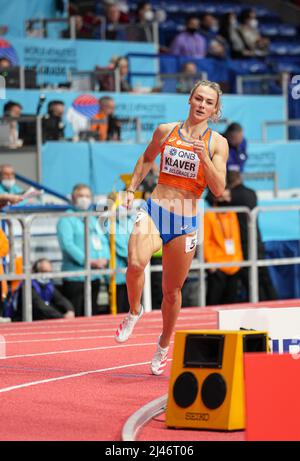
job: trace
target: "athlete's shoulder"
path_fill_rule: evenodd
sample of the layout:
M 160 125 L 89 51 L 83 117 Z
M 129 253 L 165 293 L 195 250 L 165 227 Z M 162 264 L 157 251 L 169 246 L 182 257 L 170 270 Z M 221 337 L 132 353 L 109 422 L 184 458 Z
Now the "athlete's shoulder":
M 154 133 L 153 139 L 161 143 L 162 141 L 166 139 L 166 138 L 178 124 L 180 122 L 173 122 L 169 123 L 165 123 L 158 125 Z
M 227 139 L 222 135 L 216 131 L 212 130 L 212 137 L 218 142 L 225 143 L 223 142 L 227 143 Z
M 157 129 L 161 134 L 165 135 L 167 134 L 179 124 L 179 122 L 171 122 L 169 123 L 165 123 L 158 125 Z
M 213 131 L 212 129 L 212 139 L 213 143 L 216 148 L 226 149 L 227 151 L 228 147 L 228 142 L 226 138 L 222 135 L 216 131 Z

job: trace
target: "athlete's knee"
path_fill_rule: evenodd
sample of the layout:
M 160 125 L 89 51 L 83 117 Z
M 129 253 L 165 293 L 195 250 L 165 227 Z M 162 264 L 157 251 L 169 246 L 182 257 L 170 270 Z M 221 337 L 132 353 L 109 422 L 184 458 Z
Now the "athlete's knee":
M 169 304 L 176 304 L 181 298 L 181 288 L 179 287 L 172 288 L 164 287 L 164 285 L 162 290 L 163 294 L 163 299 Z
M 138 274 L 143 272 L 146 266 L 146 263 L 142 261 L 133 259 L 135 260 L 128 261 L 127 275 L 128 273 L 131 274 L 138 275 Z

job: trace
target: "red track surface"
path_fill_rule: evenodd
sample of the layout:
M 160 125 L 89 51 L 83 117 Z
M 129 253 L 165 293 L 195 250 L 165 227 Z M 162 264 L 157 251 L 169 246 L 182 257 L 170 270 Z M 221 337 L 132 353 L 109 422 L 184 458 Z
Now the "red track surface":
M 137 325 L 133 336 L 127 343 L 120 345 L 114 342 L 113 335 L 117 325 L 122 317 L 103 316 L 42 322 L 10 324 L 0 325 L 0 334 L 5 338 L 6 354 L 0 361 L 0 387 L 1 413 L 0 440 L 120 440 L 122 428 L 128 417 L 142 406 L 168 392 L 169 364 L 165 375 L 157 377 L 150 374 L 149 364 L 156 346 L 157 338 L 161 330 L 161 312 L 156 311 L 144 315 Z M 139 435 L 139 440 L 243 440 L 243 432 L 236 432 L 231 434 L 184 430 L 169 430 L 164 426 L 162 414 L 145 427 Z M 208 329 L 217 327 L 217 314 L 214 308 L 190 308 L 182 309 L 176 329 Z M 275 303 L 263 303 L 263 305 L 290 306 L 299 306 L 299 300 L 289 300 Z M 242 307 L 235 304 L 234 308 Z M 246 308 L 251 305 L 242 305 Z

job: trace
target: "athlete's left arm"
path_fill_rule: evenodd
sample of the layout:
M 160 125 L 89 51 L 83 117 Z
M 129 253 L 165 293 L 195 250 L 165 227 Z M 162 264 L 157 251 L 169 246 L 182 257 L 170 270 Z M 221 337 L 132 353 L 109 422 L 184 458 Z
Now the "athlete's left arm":
M 214 133 L 214 139 L 212 145 L 212 160 L 209 156 L 208 152 L 204 148 L 203 152 L 199 152 L 198 154 L 203 164 L 204 169 L 204 173 L 207 184 L 212 193 L 217 197 L 221 196 L 223 194 L 226 184 L 226 165 L 228 157 L 228 144 L 226 139 L 222 136 L 217 133 Z M 198 141 L 199 145 L 203 141 Z M 197 150 L 194 148 L 195 152 Z

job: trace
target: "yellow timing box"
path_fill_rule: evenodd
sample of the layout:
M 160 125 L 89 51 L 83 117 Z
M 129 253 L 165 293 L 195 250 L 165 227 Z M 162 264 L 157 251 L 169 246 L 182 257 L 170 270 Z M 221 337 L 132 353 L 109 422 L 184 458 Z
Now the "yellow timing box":
M 243 357 L 244 352 L 268 352 L 268 333 L 264 331 L 250 331 L 190 330 L 176 332 L 166 414 L 166 425 L 170 427 L 182 427 L 215 430 L 240 430 L 245 428 L 244 380 Z

